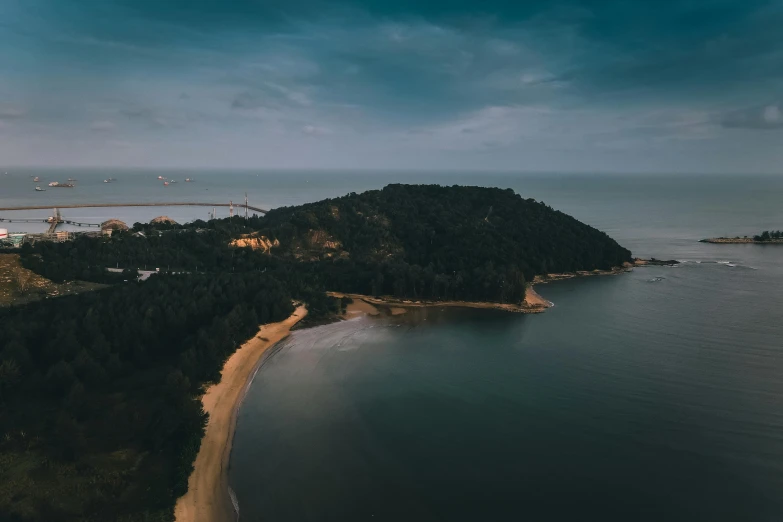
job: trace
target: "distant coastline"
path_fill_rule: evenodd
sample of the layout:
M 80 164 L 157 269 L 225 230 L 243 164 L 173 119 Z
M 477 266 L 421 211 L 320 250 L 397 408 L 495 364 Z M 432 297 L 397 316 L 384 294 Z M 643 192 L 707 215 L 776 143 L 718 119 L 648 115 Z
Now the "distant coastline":
M 708 238 L 702 239 L 698 242 L 716 244 L 746 244 L 769 245 L 783 245 L 783 239 L 756 240 L 756 239 L 749 237 L 736 237 L 732 238 L 719 237 L 715 238 Z
M 722 237 L 701 239 L 700 242 L 719 244 L 783 244 L 783 231 L 779 230 L 766 230 L 758 234 L 751 236 L 746 235 L 742 237 L 736 236 L 732 238 Z
M 526 289 L 524 302 L 520 303 L 505 303 L 480 301 L 407 299 L 391 296 L 373 296 L 353 293 L 335 292 L 326 292 L 329 296 L 337 298 L 350 298 L 354 301 L 347 306 L 343 318 L 361 315 L 379 316 L 384 315 L 400 315 L 406 313 L 408 308 L 432 307 L 454 307 L 488 309 L 492 309 L 510 312 L 531 314 L 540 313 L 555 305 L 536 293 L 534 286 L 573 278 L 598 276 L 617 275 L 631 271 L 634 267 L 651 266 L 670 266 L 678 264 L 678 260 L 666 260 L 634 258 L 632 262 L 628 262 L 621 266 L 606 270 L 581 271 L 564 273 L 554 273 L 536 276 L 531 284 Z

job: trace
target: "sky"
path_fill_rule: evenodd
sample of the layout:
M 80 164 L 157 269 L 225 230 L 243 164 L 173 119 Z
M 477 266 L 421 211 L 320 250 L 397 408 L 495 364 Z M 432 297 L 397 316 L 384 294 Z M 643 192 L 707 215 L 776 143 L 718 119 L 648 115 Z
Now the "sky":
M 762 173 L 783 173 L 783 0 L 692 0 L 452 1 L 185 0 L 0 0 L 0 165 L 39 166 L 470 170 L 505 171 Z

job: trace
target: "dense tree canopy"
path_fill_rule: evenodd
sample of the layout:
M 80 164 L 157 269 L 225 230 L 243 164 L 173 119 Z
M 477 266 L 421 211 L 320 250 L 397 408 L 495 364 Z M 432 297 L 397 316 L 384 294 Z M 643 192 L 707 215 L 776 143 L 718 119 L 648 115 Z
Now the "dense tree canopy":
M 259 223 L 261 232 L 280 241 L 279 255 L 316 263 L 327 284 L 333 289 L 408 297 L 445 298 L 500 301 L 519 300 L 524 293 L 524 281 L 538 274 L 612 268 L 630 260 L 631 254 L 605 234 L 541 203 L 520 197 L 511 190 L 474 187 L 423 185 L 389 185 L 383 189 L 300 206 L 273 210 Z
M 263 323 L 280 320 L 292 313 L 292 298 L 306 302 L 312 319 L 324 318 L 339 311 L 337 301 L 324 295 L 326 290 L 415 298 L 520 302 L 524 297 L 526 282 L 537 274 L 611 268 L 630 260 L 630 252 L 599 231 L 549 207 L 506 190 L 488 188 L 390 185 L 381 190 L 272 211 L 246 220 L 239 217 L 180 225 L 165 223 L 140 225 L 106 238 L 82 237 L 67 243 L 41 242 L 20 251 L 24 266 L 56 282 L 79 279 L 113 284 L 100 292 L 50 300 L 0 312 L 0 519 L 56 522 L 76 520 L 125 521 L 170 520 L 175 499 L 184 492 L 206 419 L 198 400 L 202 384 L 218 379 L 222 362 Z M 137 270 L 160 268 L 163 274 L 137 284 Z M 123 268 L 123 273 L 108 272 L 106 268 Z
M 206 420 L 198 397 L 203 383 L 217 381 L 224 360 L 243 342 L 257 332 L 258 324 L 285 319 L 294 309 L 285 285 L 263 274 L 252 272 L 241 274 L 157 276 L 144 283 L 126 283 L 97 292 L 44 301 L 18 309 L 0 309 L 0 457 L 0 519 L 54 521 L 75 520 L 170 520 L 174 499 L 184 493 Z
M 775 241 L 783 239 L 783 232 L 778 230 L 776 231 L 763 231 L 760 235 L 756 235 L 753 237 L 754 241 L 764 242 L 771 241 L 775 240 Z

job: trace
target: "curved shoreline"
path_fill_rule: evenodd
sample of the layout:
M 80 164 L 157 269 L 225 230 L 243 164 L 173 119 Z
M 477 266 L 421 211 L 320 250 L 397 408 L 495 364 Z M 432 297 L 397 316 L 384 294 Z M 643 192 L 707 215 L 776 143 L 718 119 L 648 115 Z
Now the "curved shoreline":
M 402 299 L 389 296 L 376 297 L 367 295 L 336 292 L 327 292 L 327 295 L 338 298 L 350 296 L 355 302 L 348 306 L 346 315 L 370 315 L 375 316 L 380 315 L 379 307 L 383 307 L 387 315 L 398 315 L 404 313 L 407 308 L 431 307 L 454 307 L 492 309 L 520 313 L 540 313 L 555 305 L 541 296 L 531 286 L 527 287 L 524 301 L 520 304 L 468 301 L 441 301 Z
M 219 382 L 207 388 L 202 398 L 203 409 L 210 415 L 194 465 L 194 469 L 189 478 L 187 493 L 178 499 L 174 510 L 176 522 L 228 522 L 236 519 L 236 513 L 230 493 L 227 474 L 238 410 L 253 377 L 258 371 L 262 357 L 269 349 L 288 336 L 292 327 L 308 314 L 305 305 L 300 305 L 288 318 L 280 322 L 262 325 L 257 334 L 234 352 L 224 364 Z

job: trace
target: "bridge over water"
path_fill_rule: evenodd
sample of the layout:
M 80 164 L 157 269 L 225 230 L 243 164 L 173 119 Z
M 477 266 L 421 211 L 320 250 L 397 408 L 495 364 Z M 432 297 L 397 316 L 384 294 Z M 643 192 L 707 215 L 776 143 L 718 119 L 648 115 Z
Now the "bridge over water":
M 82 227 L 101 227 L 101 224 L 83 223 L 63 219 L 58 210 L 65 208 L 67 209 L 74 208 L 151 207 L 190 206 L 223 207 L 230 207 L 232 216 L 234 208 L 260 213 L 265 214 L 267 210 L 254 206 L 250 206 L 245 197 L 245 203 L 235 204 L 231 201 L 227 203 L 185 202 L 157 202 L 135 203 L 90 203 L 57 205 L 54 209 L 55 216 L 45 220 L 31 219 L 14 219 L 0 218 L 0 222 L 42 222 L 49 223 L 48 235 L 53 235 L 60 223 Z M 24 206 L 0 207 L 0 211 L 44 210 L 53 208 L 53 206 Z
M 242 203 L 235 204 L 231 203 L 184 202 L 148 202 L 146 203 L 96 203 L 53 205 L 0 207 L 0 211 L 46 210 L 54 207 L 62 209 L 73 208 L 85 208 L 138 207 L 160 207 L 183 206 L 222 207 L 231 207 L 245 209 L 259 213 L 264 215 L 268 210 Z

